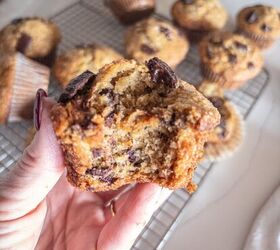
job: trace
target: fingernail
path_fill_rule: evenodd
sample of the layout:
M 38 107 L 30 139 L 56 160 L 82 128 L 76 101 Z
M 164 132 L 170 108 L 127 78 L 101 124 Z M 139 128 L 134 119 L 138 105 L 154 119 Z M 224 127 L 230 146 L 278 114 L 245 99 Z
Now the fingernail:
M 37 131 L 39 131 L 41 123 L 42 113 L 43 108 L 43 104 L 42 102 L 44 97 L 47 97 L 47 93 L 42 89 L 38 89 L 38 92 L 37 90 L 34 106 L 33 117 L 34 127 L 35 127 Z

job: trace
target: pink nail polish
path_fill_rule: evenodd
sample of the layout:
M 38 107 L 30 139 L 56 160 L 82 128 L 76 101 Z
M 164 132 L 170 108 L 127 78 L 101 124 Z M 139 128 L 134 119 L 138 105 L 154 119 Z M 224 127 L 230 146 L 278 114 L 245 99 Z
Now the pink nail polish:
M 34 127 L 35 127 L 37 131 L 39 131 L 41 123 L 42 114 L 43 104 L 42 106 L 42 101 L 44 97 L 47 97 L 47 93 L 42 89 L 38 89 L 38 92 L 37 90 L 34 106 L 33 117 Z

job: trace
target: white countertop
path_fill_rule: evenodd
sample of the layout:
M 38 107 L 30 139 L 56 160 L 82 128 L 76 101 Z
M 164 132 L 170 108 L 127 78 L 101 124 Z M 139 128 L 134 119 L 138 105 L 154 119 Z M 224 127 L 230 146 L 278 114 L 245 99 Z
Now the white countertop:
M 244 142 L 240 150 L 231 158 L 215 165 L 204 183 L 200 187 L 185 210 L 185 215 L 164 249 L 219 250 L 233 250 L 242 249 L 251 226 L 258 212 L 273 191 L 280 183 L 280 66 L 280 41 L 272 48 L 265 52 L 266 66 L 270 73 L 270 82 L 246 121 L 245 127 L 246 133 Z M 76 0 L 48 0 L 48 4 L 44 4 L 44 0 L 6 0 L 0 7 L 0 27 L 14 17 L 34 14 L 48 16 Z M 221 0 L 230 13 L 232 22 L 237 11 L 243 6 L 261 2 L 249 0 Z M 161 0 L 158 5 L 160 11 L 166 13 L 172 0 L 165 1 Z M 266 4 L 270 4 L 280 8 L 280 0 L 263 0 Z

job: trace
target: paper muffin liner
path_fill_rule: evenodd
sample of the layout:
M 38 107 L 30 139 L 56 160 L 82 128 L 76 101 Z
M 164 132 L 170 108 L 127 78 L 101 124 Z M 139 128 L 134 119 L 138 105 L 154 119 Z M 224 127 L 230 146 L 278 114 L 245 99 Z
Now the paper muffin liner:
M 254 41 L 254 42 L 259 48 L 264 49 L 271 47 L 275 40 L 273 38 L 269 39 L 263 36 L 254 34 L 247 31 L 245 31 L 241 29 L 237 29 L 237 31 L 236 32 L 240 34 L 245 36 Z
M 155 6 L 155 0 L 108 0 L 104 2 L 106 3 L 106 4 L 119 19 L 123 24 L 129 24 L 135 22 L 148 16 L 154 12 Z
M 212 81 L 218 84 L 225 89 L 235 89 L 239 88 L 245 84 L 246 82 L 241 81 L 237 81 L 227 80 L 223 77 L 215 73 L 205 64 L 201 63 L 201 71 L 204 77 L 211 81 Z
M 26 57 L 20 53 L 15 53 L 15 63 L 12 96 L 9 115 L 8 120 L 9 122 L 18 121 L 24 119 L 28 119 L 32 118 L 33 110 L 33 105 L 36 93 L 39 88 L 43 89 L 47 92 L 49 81 L 50 72 L 49 68 L 34 61 Z
M 213 161 L 221 160 L 229 157 L 238 150 L 243 140 L 244 134 L 244 124 L 243 120 L 241 116 L 234 106 L 233 107 L 234 112 L 231 114 L 235 117 L 233 121 L 235 125 L 233 131 L 232 130 L 232 135 L 227 141 L 218 143 L 212 143 L 208 142 L 205 146 L 204 150 L 205 154 L 205 158 L 210 160 Z

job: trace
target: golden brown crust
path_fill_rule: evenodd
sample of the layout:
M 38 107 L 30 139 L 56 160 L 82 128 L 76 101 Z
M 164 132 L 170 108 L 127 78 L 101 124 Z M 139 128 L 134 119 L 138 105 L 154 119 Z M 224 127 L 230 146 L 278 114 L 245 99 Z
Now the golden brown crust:
M 129 28 L 128 29 L 125 35 L 125 45 L 127 56 L 131 58 L 135 59 L 141 62 L 144 62 L 154 57 L 158 57 L 164 61 L 170 66 L 174 68 L 184 59 L 189 49 L 189 43 L 184 35 L 179 29 L 174 26 L 169 22 L 161 20 L 154 18 L 148 18 L 137 23 Z
M 173 18 L 180 26 L 189 30 L 208 31 L 216 30 L 223 28 L 227 20 L 227 13 L 218 0 L 197 0 L 187 1 L 177 0 L 173 5 L 171 11 Z
M 88 72 L 79 77 L 67 87 L 66 92 L 60 99 L 60 103 L 54 106 L 51 112 L 51 116 L 55 132 L 63 150 L 70 183 L 84 190 L 101 191 L 116 189 L 126 184 L 137 182 L 152 182 L 173 189 L 187 186 L 190 191 L 194 189 L 191 180 L 197 164 L 203 155 L 203 147 L 209 133 L 219 123 L 219 112 L 194 87 L 176 78 L 171 69 L 157 59 L 153 59 L 146 66 L 133 60 L 122 60 L 106 65 L 101 69 L 96 77 Z
M 70 82 L 70 80 L 87 70 L 91 71 L 96 74 L 100 68 L 106 64 L 111 62 L 122 58 L 122 56 L 111 48 L 94 44 L 90 44 L 92 45 L 80 46 L 67 51 L 59 56 L 56 60 L 54 67 L 54 73 L 56 77 L 60 84 L 64 87 Z
M 256 76 L 261 71 L 263 64 L 263 58 L 258 48 L 246 37 L 228 32 L 215 32 L 210 34 L 202 40 L 199 46 L 199 50 L 201 61 L 202 71 L 205 77 L 222 85 L 235 87 L 234 84 L 239 85 Z
M 14 52 L 18 51 L 29 57 L 34 59 L 38 58 L 42 58 L 47 56 L 52 53 L 61 39 L 60 31 L 57 25 L 50 21 L 42 18 L 35 17 L 28 18 L 16 19 L 6 26 L 0 31 L 0 50 L 7 52 Z
M 6 123 L 8 119 L 10 108 L 12 96 L 13 89 L 13 85 L 15 66 L 15 61 L 13 56 L 11 55 L 6 54 L 6 55 L 0 53 L 0 105 L 0 124 Z

